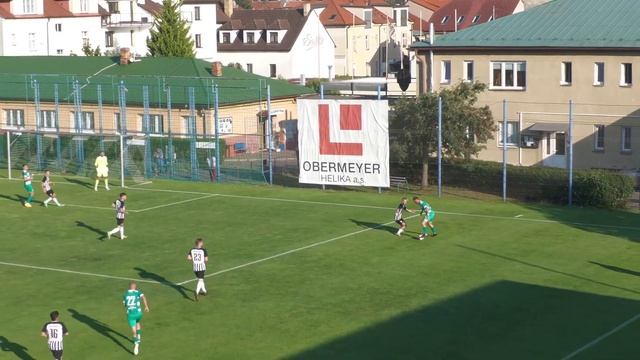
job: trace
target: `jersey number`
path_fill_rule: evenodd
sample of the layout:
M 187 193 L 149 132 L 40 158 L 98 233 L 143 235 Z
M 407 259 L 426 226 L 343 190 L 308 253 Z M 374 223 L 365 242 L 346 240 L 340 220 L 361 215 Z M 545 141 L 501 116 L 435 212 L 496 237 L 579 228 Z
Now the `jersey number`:
M 195 253 L 193 257 L 194 261 L 198 262 L 201 261 L 202 261 L 201 256 L 201 254 L 199 253 Z
M 49 337 L 52 338 L 57 339 L 58 335 L 58 330 L 56 329 L 50 329 L 49 332 Z
M 130 307 L 135 307 L 136 305 L 136 298 L 133 296 L 127 296 L 127 306 Z

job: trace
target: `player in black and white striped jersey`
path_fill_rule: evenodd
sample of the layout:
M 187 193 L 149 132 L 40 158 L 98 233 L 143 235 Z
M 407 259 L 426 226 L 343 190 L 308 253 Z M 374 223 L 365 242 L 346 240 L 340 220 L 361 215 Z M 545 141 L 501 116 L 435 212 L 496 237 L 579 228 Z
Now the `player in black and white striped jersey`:
M 206 268 L 206 264 L 208 261 L 208 255 L 207 251 L 204 247 L 204 243 L 203 239 L 199 238 L 195 241 L 195 247 L 190 250 L 187 256 L 188 260 L 192 261 L 194 274 L 196 275 L 197 283 L 195 293 L 195 298 L 197 302 L 199 294 L 206 295 L 207 291 L 204 282 Z
M 57 196 L 52 187 L 52 182 L 50 176 L 51 175 L 49 170 L 45 170 L 43 179 L 42 180 L 42 186 L 43 192 L 49 197 L 43 202 L 43 206 L 48 207 L 48 202 L 53 201 L 57 206 L 61 207 L 65 205 L 59 203 Z
M 50 313 L 51 321 L 44 324 L 44 325 L 41 331 L 42 336 L 47 338 L 48 342 L 48 347 L 52 354 L 55 360 L 61 360 L 63 353 L 63 338 L 69 334 L 67 329 L 63 323 L 59 321 L 59 311 L 54 311 Z
M 126 193 L 120 193 L 119 199 L 116 200 L 112 205 L 116 211 L 116 222 L 117 226 L 106 234 L 109 239 L 113 235 L 119 232 L 120 233 L 120 237 L 123 241 L 126 237 L 127 238 L 124 234 L 124 228 L 126 209 L 125 203 L 127 199 Z

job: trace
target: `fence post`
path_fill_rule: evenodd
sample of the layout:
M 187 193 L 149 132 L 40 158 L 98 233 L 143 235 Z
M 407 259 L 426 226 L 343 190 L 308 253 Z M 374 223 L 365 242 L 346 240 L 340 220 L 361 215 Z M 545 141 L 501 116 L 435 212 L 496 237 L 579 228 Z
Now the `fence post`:
M 437 136 L 438 140 L 437 151 L 437 159 L 438 177 L 437 182 L 438 180 L 438 197 L 442 197 L 442 109 L 442 98 L 438 96 L 438 132 Z
M 502 135 L 503 157 L 503 169 L 502 180 L 503 184 L 502 189 L 502 196 L 504 202 L 507 198 L 507 132 L 508 134 L 507 127 L 507 103 L 506 98 L 503 102 L 503 110 Z
M 165 152 L 165 161 L 167 161 L 169 166 L 169 177 L 172 178 L 174 177 L 174 153 L 173 146 L 172 123 L 172 110 L 171 87 L 165 87 L 164 90 L 166 93 L 167 108 L 168 124 L 168 141 L 167 148 Z
M 126 123 L 126 92 L 127 90 L 124 84 L 124 81 L 120 81 L 118 89 L 119 115 L 119 123 L 120 143 L 121 175 L 121 187 L 125 186 L 124 182 L 124 178 L 126 169 L 126 162 L 128 158 L 128 147 L 125 143 L 126 139 L 127 128 Z
M 191 179 L 195 181 L 199 180 L 199 173 L 197 159 L 196 132 L 196 124 L 195 93 L 195 87 L 188 87 L 189 105 L 189 117 L 188 130 L 190 137 L 190 151 L 191 173 Z
M 104 151 L 105 150 L 104 145 L 104 137 L 103 130 L 104 132 L 103 121 L 103 102 L 102 89 L 102 85 L 98 84 L 97 87 L 97 96 L 98 112 L 99 122 L 100 144 L 100 151 Z
M 7 149 L 7 163 L 8 175 L 8 179 L 11 180 L 12 179 L 11 164 L 11 132 L 7 130 L 6 135 L 7 139 L 6 143 Z
M 36 117 L 36 165 L 38 169 L 43 170 L 43 163 L 42 154 L 43 150 L 41 128 L 43 124 L 42 123 L 40 100 L 40 89 L 39 84 L 37 80 L 32 80 L 32 86 L 34 93 L 35 119 Z
M 150 130 L 149 97 L 149 92 L 148 86 L 144 85 L 142 89 L 143 93 L 143 129 L 145 136 L 144 157 L 144 161 L 145 177 L 149 179 L 152 175 L 152 166 L 151 143 Z
M 81 88 L 78 80 L 75 80 L 73 87 L 74 87 L 74 108 L 75 112 L 76 128 L 76 134 L 78 134 L 77 140 L 75 141 L 77 162 L 78 162 L 80 166 L 79 170 L 79 174 L 84 174 L 85 165 L 84 142 L 82 135 L 84 127 L 83 126 L 83 122 L 84 118 L 82 112 L 82 105 Z
M 573 121 L 574 113 L 573 115 L 574 108 L 573 100 L 569 100 L 569 117 L 568 140 L 569 141 L 568 152 L 568 205 L 572 207 L 573 199 Z
M 219 138 L 220 140 L 219 123 L 219 88 L 217 84 L 214 87 L 214 116 L 215 138 L 215 154 L 216 158 L 215 163 L 215 181 L 220 182 L 221 175 L 220 158 L 220 143 Z
M 121 132 L 119 137 L 120 159 L 120 177 L 121 187 L 124 188 L 125 186 L 125 163 L 124 158 L 125 160 L 124 151 L 124 137 Z
M 58 171 L 63 172 L 63 166 L 61 146 L 60 121 L 59 96 L 59 88 L 57 82 L 54 86 L 54 96 L 55 116 L 56 140 L 56 162 Z
M 268 119 L 267 117 L 268 125 L 268 153 L 269 175 L 269 184 L 273 186 L 273 153 L 272 155 L 273 149 L 273 123 L 271 113 L 271 88 L 269 84 L 267 87 L 267 109 L 268 115 L 267 113 Z

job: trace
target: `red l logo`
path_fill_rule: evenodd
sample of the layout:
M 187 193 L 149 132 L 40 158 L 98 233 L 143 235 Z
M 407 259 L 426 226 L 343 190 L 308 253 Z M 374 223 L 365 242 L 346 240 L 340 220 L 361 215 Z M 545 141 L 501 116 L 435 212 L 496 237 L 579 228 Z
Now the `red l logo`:
M 360 156 L 364 153 L 362 143 L 353 143 L 331 142 L 330 135 L 330 124 L 329 105 L 325 104 L 319 104 L 319 129 L 320 151 L 320 155 L 349 155 Z M 361 105 L 340 105 L 340 130 L 362 130 L 362 126 Z

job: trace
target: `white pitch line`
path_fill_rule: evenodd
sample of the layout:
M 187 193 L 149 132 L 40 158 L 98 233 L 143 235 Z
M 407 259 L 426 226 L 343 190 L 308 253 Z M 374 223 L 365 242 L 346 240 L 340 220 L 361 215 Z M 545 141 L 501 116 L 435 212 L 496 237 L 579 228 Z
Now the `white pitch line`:
M 189 199 L 161 205 L 151 207 L 138 210 L 133 211 L 137 213 L 138 213 L 156 209 L 182 204 L 199 200 L 213 197 L 218 196 L 215 194 L 208 194 L 210 195 L 202 196 L 197 198 Z
M 218 271 L 207 275 L 204 277 L 210 277 L 220 275 L 229 272 L 274 259 L 315 247 L 333 242 L 341 239 L 373 230 L 395 223 L 395 221 L 391 221 L 386 223 L 380 224 L 374 227 L 363 229 L 326 240 L 314 243 L 293 249 L 267 257 L 236 266 Z M 196 281 L 196 279 L 190 279 L 176 284 L 178 285 L 182 285 Z M 413 215 L 406 218 L 408 219 L 413 218 L 420 215 Z
M 590 348 L 596 345 L 610 336 L 616 333 L 631 324 L 640 319 L 640 314 L 636 314 L 635 316 L 627 320 L 606 333 L 591 341 L 585 345 L 576 350 L 570 354 L 562 358 L 562 360 L 568 360 L 573 358 L 577 355 Z
M 0 265 L 10 266 L 40 270 L 44 270 L 86 276 L 106 278 L 111 279 L 131 281 L 150 283 L 157 284 L 162 284 L 156 281 L 150 280 L 131 278 L 115 276 L 94 273 L 82 272 L 56 268 L 36 266 L 21 264 L 5 262 L 0 261 Z
M 521 214 L 514 216 L 514 218 L 520 218 L 524 216 Z
M 67 204 L 63 204 L 68 207 L 73 207 L 91 209 L 108 210 L 113 211 L 113 208 L 111 207 L 102 207 L 83 205 Z

